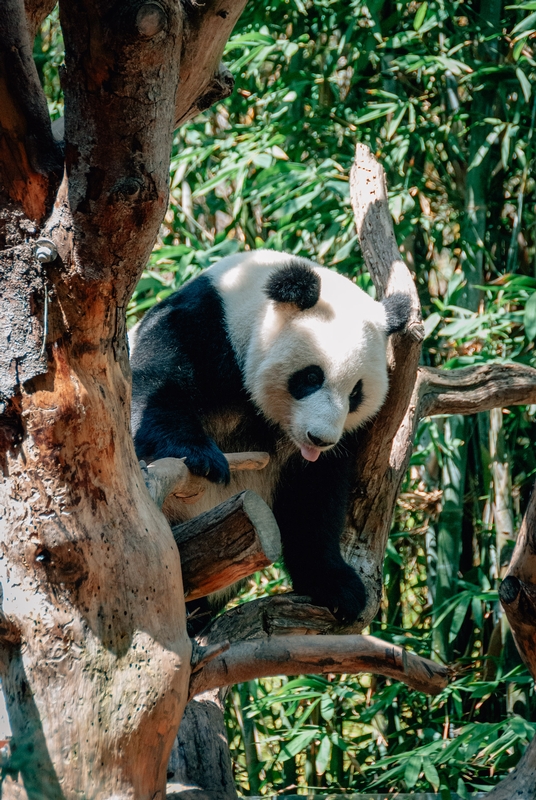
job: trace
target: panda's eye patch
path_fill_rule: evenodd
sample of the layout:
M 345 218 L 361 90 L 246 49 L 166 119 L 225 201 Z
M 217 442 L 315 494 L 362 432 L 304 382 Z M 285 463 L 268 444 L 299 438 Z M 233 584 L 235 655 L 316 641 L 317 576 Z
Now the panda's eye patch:
M 318 366 L 312 365 L 294 373 L 288 380 L 288 388 L 289 392 L 296 400 L 300 400 L 314 393 L 321 388 L 324 382 L 324 375 L 323 370 Z
M 351 413 L 355 412 L 363 400 L 363 382 L 360 378 L 355 385 L 350 395 L 349 400 L 349 412 Z

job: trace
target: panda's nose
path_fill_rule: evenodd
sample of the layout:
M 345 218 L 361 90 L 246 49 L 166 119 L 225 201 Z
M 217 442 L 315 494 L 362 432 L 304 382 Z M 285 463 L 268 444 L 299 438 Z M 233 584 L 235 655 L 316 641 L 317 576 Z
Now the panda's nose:
M 335 444 L 335 442 L 331 442 L 325 441 L 307 431 L 307 436 L 313 445 L 317 447 L 326 447 L 331 446 Z

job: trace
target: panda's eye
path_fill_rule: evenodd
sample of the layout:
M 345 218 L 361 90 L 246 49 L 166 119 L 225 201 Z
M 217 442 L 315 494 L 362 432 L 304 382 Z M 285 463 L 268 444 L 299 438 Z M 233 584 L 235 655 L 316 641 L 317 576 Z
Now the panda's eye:
M 363 400 L 363 382 L 360 378 L 355 385 L 349 397 L 349 412 L 351 413 L 355 412 Z
M 312 394 L 322 387 L 324 380 L 324 374 L 322 369 L 316 365 L 311 365 L 292 374 L 288 381 L 288 388 L 289 392 L 296 400 L 300 400 Z

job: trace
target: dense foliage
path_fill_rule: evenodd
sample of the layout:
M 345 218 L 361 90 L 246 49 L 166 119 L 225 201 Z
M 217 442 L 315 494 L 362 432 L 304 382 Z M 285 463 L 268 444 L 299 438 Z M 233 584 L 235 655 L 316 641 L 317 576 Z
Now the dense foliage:
M 507 6 L 498 0 L 409 2 L 405 0 L 269 0 L 248 6 L 227 48 L 226 61 L 236 78 L 234 96 L 177 132 L 171 171 L 171 204 L 155 250 L 129 308 L 130 322 L 215 259 L 243 248 L 267 247 L 302 254 L 347 273 L 372 293 L 357 245 L 348 195 L 348 173 L 356 140 L 365 141 L 385 164 L 398 242 L 415 274 L 426 320 L 425 363 L 449 368 L 495 359 L 533 363 L 536 328 L 536 229 L 534 165 L 536 1 Z M 536 472 L 533 409 L 516 408 L 468 418 L 430 419 L 422 424 L 393 525 L 385 566 L 385 595 L 372 633 L 453 665 L 456 680 L 434 701 L 388 680 L 365 676 L 335 676 L 255 681 L 230 691 L 227 720 L 237 783 L 245 794 L 282 793 L 327 787 L 331 790 L 441 790 L 444 797 L 489 788 L 516 763 L 535 730 L 536 701 L 532 681 L 520 663 L 497 600 L 497 585 L 504 570 Z M 36 55 L 55 116 L 62 108 L 56 68 L 62 46 L 53 17 L 36 39 Z M 252 580 L 243 599 L 287 588 L 283 567 L 275 567 Z

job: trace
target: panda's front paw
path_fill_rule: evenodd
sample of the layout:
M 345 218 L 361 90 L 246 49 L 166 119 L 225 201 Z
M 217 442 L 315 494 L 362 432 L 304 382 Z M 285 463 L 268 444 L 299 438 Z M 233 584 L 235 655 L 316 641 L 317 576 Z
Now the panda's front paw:
M 313 604 L 327 607 L 341 623 L 349 624 L 355 622 L 366 606 L 367 597 L 364 585 L 357 573 L 348 564 L 343 567 L 328 568 L 323 571 L 321 581 L 316 586 L 312 594 Z
M 181 454 L 185 457 L 185 463 L 191 473 L 198 476 L 207 478 L 210 482 L 227 485 L 230 480 L 230 473 L 228 461 L 223 454 L 215 444 L 211 443 L 204 447 L 191 447 Z

